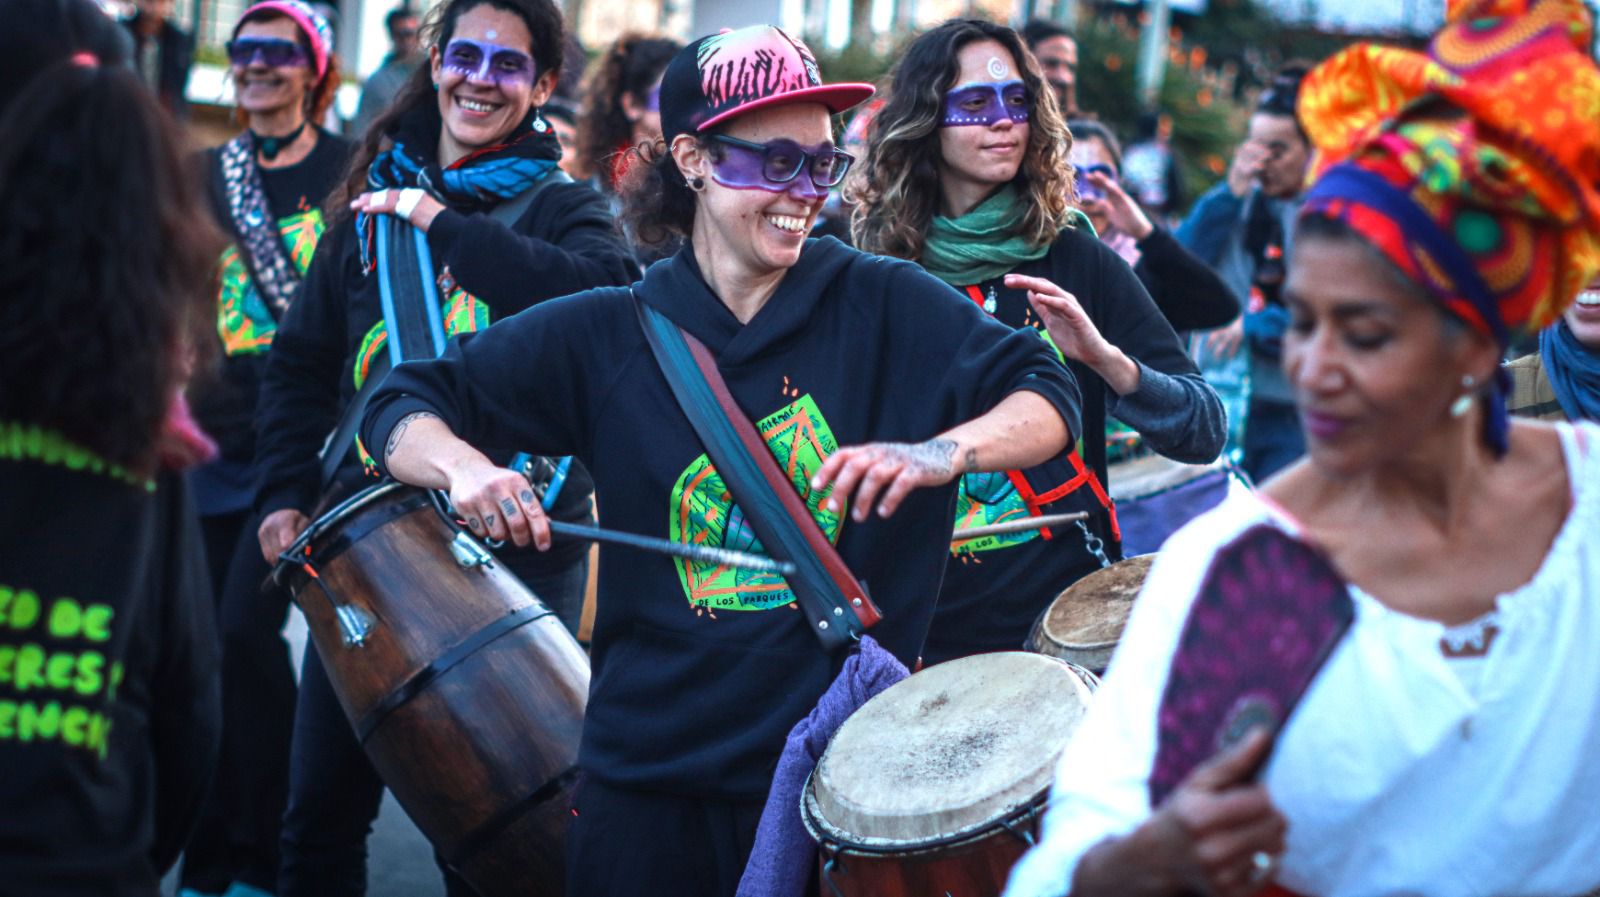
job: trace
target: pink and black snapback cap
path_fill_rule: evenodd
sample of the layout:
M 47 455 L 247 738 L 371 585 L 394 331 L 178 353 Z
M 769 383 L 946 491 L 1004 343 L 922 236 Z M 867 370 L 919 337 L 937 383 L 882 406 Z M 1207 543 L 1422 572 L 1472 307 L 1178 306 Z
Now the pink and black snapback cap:
M 814 56 L 804 43 L 772 25 L 757 25 L 703 37 L 687 45 L 669 64 L 661 81 L 660 110 L 663 133 L 668 144 L 680 134 L 700 132 L 745 112 L 767 107 L 806 102 L 819 103 L 834 113 L 846 111 L 870 97 L 875 89 L 868 83 L 823 84 Z

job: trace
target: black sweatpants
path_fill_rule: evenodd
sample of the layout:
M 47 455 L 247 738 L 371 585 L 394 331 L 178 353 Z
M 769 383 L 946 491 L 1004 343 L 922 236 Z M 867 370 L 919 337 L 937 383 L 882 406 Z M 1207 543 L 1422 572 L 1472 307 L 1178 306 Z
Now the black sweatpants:
M 752 848 L 765 799 L 735 800 L 698 799 L 609 786 L 585 777 L 577 791 L 567 847 L 567 897 L 733 897 Z
M 218 627 L 222 642 L 223 736 L 217 776 L 185 854 L 181 884 L 204 894 L 222 894 L 235 881 L 271 892 L 277 876 L 279 831 L 287 794 L 290 739 L 295 716 L 296 690 L 288 645 L 282 636 L 289 605 L 287 591 L 260 589 L 270 570 L 260 551 L 254 515 L 238 523 L 224 578 L 219 592 Z

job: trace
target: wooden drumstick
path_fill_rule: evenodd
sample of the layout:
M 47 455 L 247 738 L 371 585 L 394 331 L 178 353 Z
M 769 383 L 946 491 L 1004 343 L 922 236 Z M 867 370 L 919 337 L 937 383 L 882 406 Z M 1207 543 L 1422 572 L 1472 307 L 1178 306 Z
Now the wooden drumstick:
M 797 572 L 794 564 L 758 554 L 717 547 L 693 545 L 629 533 L 550 520 L 549 525 L 553 534 L 595 542 L 615 544 L 688 559 L 693 561 L 761 572 L 769 572 L 787 576 Z
M 952 544 L 959 544 L 984 537 L 1022 532 L 1070 523 L 1088 518 L 1088 512 L 1074 512 L 1070 513 L 1023 518 L 985 526 L 955 531 L 952 536 Z

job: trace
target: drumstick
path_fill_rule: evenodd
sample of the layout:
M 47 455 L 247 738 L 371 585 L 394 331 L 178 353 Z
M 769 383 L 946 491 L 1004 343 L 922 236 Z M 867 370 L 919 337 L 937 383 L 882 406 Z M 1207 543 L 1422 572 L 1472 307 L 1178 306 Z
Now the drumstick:
M 793 575 L 798 571 L 793 563 L 782 561 L 763 555 L 717 547 L 693 545 L 630 533 L 550 520 L 549 525 L 553 534 L 595 542 L 620 545 L 679 557 L 698 562 L 762 572 L 777 573 L 781 575 Z
M 954 531 L 951 544 L 958 544 L 984 537 L 1022 532 L 1084 520 L 1090 515 L 1086 512 L 1069 513 L 1025 518 L 979 527 Z

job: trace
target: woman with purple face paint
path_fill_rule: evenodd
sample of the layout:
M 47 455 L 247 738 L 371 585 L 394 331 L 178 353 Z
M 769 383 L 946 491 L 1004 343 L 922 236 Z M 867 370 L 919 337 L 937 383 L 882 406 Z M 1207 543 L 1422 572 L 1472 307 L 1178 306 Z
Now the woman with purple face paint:
M 1072 142 L 1036 63 L 1012 29 L 980 20 L 958 18 L 934 28 L 909 44 L 892 77 L 892 91 L 874 126 L 872 151 L 851 189 L 857 201 L 853 231 L 861 249 L 917 261 L 992 318 L 1024 334 L 1048 339 L 1084 390 L 1082 448 L 1058 454 L 1039 466 L 1019 465 L 997 473 L 970 472 L 960 480 L 955 523 L 959 530 L 1046 513 L 1085 511 L 1091 516 L 1074 527 L 1029 531 L 956 543 L 952 548 L 925 654 L 930 662 L 1022 646 L 1033 622 L 1064 587 L 1120 557 L 1119 530 L 1106 489 L 1105 425 L 1109 413 L 1141 433 L 1149 446 L 1175 460 L 1200 464 L 1214 460 L 1223 443 L 1222 405 L 1189 360 L 1175 334 L 1125 261 L 1082 226 L 1074 226 L 1068 153 Z
M 537 307 L 455 346 L 441 360 L 397 369 L 374 397 L 362 429 L 366 444 L 386 447 L 379 464 L 399 480 L 449 490 L 456 508 L 480 516 L 513 502 L 506 536 L 550 546 L 544 513 L 512 472 L 497 467 L 474 446 L 510 443 L 579 457 L 592 472 L 608 526 L 689 543 L 764 551 L 674 396 L 639 327 L 639 314 L 658 313 L 705 343 L 740 410 L 754 422 L 814 520 L 883 613 L 870 635 L 908 667 L 916 664 L 950 536 L 949 508 L 960 472 L 1026 466 L 1060 452 L 1077 426 L 1077 386 L 1038 338 L 1002 327 L 915 265 L 861 254 L 832 239 L 806 239 L 826 196 L 854 160 L 834 147 L 831 117 L 870 96 L 867 84 L 823 85 L 810 50 L 775 27 L 757 26 L 698 39 L 673 59 L 662 78 L 660 112 L 667 145 L 637 164 L 624 193 L 634 231 L 647 239 L 675 236 L 688 242 L 631 288 L 598 290 Z M 603 555 L 592 659 L 594 674 L 579 759 L 581 773 L 568 840 L 568 893 L 597 897 L 733 895 L 739 882 L 787 734 L 827 691 L 848 653 L 824 650 L 785 579 L 608 547 Z
M 419 68 L 392 107 L 365 135 L 342 188 L 329 203 L 338 213 L 309 273 L 303 293 L 285 316 L 262 389 L 258 419 L 261 463 L 259 554 L 274 559 L 298 536 L 319 504 L 376 482 L 368 451 L 357 439 L 331 448 L 339 457 L 326 484 L 318 449 L 369 381 L 375 384 L 389 367 L 436 353 L 435 334 L 390 333 L 384 297 L 412 295 L 418 304 L 435 303 L 437 327 L 445 338 L 470 333 L 545 300 L 601 285 L 624 284 L 638 273 L 602 196 L 558 172 L 559 143 L 538 109 L 550 96 L 562 62 L 564 29 L 560 11 L 550 0 L 453 0 L 438 8 L 424 32 L 431 44 L 428 65 Z M 366 886 L 365 841 L 384 789 L 340 710 L 314 647 L 306 655 L 291 751 L 290 795 L 283 825 L 279 895 L 359 895 Z M 571 627 L 576 627 L 585 577 L 585 546 L 566 544 L 547 554 L 507 548 L 498 556 Z M 566 523 L 592 520 L 588 476 L 574 466 L 549 513 Z M 469 520 L 478 536 L 505 538 L 497 518 Z M 505 463 L 526 445 L 497 442 L 494 457 Z M 387 262 L 403 251 L 415 259 L 415 266 Z M 449 877 L 450 891 L 465 887 Z
M 212 214 L 234 239 L 220 257 L 215 320 L 223 362 L 190 387 L 197 420 L 218 441 L 221 457 L 191 473 L 206 542 L 223 643 L 224 756 L 203 819 L 185 853 L 181 885 L 187 895 L 270 893 L 277 874 L 279 829 L 287 788 L 287 757 L 297 689 L 281 632 L 289 608 L 286 595 L 263 595 L 258 588 L 267 570 L 256 543 L 257 516 L 253 513 L 258 447 L 253 424 L 261 384 L 280 321 L 295 299 L 326 224 L 321 206 L 348 161 L 350 144 L 317 126 L 341 82 L 331 28 L 323 17 L 299 0 L 268 0 L 247 8 L 227 47 L 242 133 L 204 156 Z

